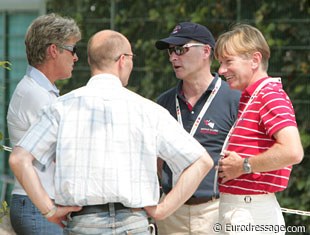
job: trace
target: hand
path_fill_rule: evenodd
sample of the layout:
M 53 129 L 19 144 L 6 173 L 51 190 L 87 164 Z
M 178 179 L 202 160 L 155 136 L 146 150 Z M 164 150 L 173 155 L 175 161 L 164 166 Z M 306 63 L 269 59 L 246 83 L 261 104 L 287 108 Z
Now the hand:
M 220 182 L 224 183 L 228 181 L 236 178 L 243 174 L 243 163 L 244 159 L 237 154 L 236 152 L 232 151 L 224 151 L 224 157 L 222 157 L 219 161 L 219 165 L 218 169 L 219 174 L 217 175 L 223 180 Z
M 159 214 L 159 209 L 158 205 L 154 206 L 148 206 L 144 207 L 145 210 L 149 216 L 156 220 L 160 220 L 163 219 Z
M 59 226 L 63 228 L 64 226 L 65 225 L 61 222 L 67 220 L 67 215 L 72 212 L 79 211 L 83 208 L 82 207 L 74 206 L 67 206 L 65 207 L 61 206 L 57 206 L 57 210 L 56 212 L 52 217 L 48 218 L 48 221 L 51 222 L 58 224 Z
M 158 219 L 156 215 L 157 207 L 158 206 L 147 206 L 145 207 L 144 208 L 144 209 L 149 216 L 156 220 Z

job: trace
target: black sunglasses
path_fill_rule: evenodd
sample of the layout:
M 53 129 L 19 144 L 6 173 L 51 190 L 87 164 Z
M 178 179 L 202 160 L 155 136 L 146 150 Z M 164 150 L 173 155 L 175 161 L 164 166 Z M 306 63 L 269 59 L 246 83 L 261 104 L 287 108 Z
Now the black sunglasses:
M 58 47 L 66 50 L 72 53 L 73 57 L 77 52 L 77 46 L 75 45 L 62 45 Z
M 168 50 L 168 54 L 170 55 L 174 52 L 175 54 L 179 56 L 184 54 L 189 51 L 189 48 L 192 47 L 200 47 L 205 46 L 205 44 L 199 43 L 188 43 L 186 44 L 181 46 L 177 46 L 169 47 Z

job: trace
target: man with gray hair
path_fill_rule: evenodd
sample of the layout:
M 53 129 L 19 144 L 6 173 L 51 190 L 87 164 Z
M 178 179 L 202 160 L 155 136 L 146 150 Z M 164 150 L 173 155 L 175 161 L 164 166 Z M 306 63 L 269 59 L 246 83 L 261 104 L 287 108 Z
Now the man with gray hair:
M 76 53 L 76 44 L 81 38 L 81 34 L 79 28 L 74 20 L 69 18 L 65 18 L 52 13 L 40 16 L 34 20 L 27 30 L 25 38 L 25 42 L 28 64 L 26 74 L 18 84 L 14 92 L 9 105 L 7 117 L 7 121 L 10 140 L 13 146 L 18 142 L 29 128 L 37 119 L 43 106 L 50 104 L 55 101 L 59 95 L 59 91 L 55 85 L 56 80 L 63 80 L 71 77 L 74 64 L 78 61 L 78 57 Z M 22 235 L 46 235 L 50 234 L 53 235 L 62 234 L 61 227 L 49 222 L 41 213 L 31 201 L 21 185 L 16 180 L 11 197 L 10 214 L 11 224 L 17 234 Z M 39 177 L 43 186 L 47 191 L 50 198 L 54 199 L 54 175 L 55 167 L 53 162 L 44 172 L 36 171 Z

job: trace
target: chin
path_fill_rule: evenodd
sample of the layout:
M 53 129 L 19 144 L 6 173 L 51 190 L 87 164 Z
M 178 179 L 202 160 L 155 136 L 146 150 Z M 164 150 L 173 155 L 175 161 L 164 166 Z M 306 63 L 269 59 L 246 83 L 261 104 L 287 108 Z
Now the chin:
M 123 87 L 126 87 L 128 84 L 128 80 L 126 81 L 121 81 Z
M 58 80 L 66 80 L 71 78 L 73 76 L 71 75 L 67 75 L 69 76 L 65 76 L 62 78 Z
M 239 88 L 233 85 L 233 84 L 228 82 L 230 89 L 237 90 L 241 90 Z
M 67 74 L 65 79 L 68 79 L 72 77 L 72 72 L 68 74 Z

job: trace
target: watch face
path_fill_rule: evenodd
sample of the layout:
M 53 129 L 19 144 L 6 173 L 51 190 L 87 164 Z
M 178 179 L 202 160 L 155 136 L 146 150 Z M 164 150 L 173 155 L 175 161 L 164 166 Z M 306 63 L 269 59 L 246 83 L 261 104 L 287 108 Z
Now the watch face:
M 244 170 L 246 173 L 250 173 L 251 171 L 251 166 L 250 168 L 249 164 L 245 164 L 244 166 Z
M 248 161 L 248 158 L 245 158 L 244 161 L 243 165 L 243 169 L 245 173 L 251 173 L 251 166 Z

